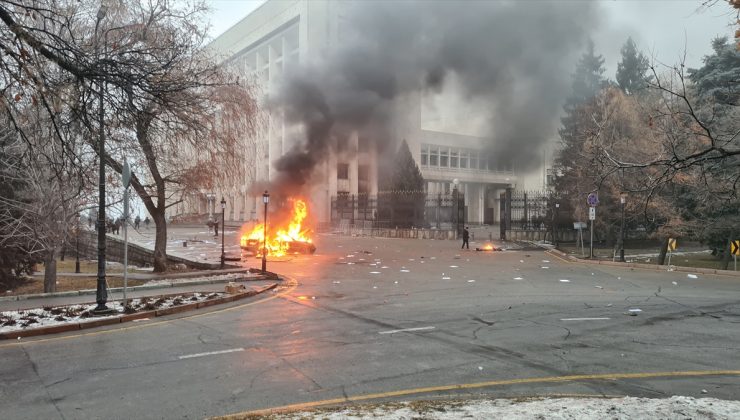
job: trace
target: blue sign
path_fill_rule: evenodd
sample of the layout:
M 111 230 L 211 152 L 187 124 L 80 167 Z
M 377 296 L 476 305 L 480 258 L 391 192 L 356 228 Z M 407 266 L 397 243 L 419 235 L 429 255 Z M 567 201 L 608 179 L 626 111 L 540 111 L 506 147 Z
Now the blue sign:
M 587 202 L 589 206 L 594 207 L 599 204 L 598 195 L 596 192 L 592 192 L 591 194 L 590 192 L 587 198 Z

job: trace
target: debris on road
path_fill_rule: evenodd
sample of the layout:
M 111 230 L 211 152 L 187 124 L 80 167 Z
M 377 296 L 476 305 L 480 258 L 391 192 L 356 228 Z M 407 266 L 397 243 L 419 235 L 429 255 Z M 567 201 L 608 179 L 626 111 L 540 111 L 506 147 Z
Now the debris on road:
M 564 283 L 568 283 L 571 281 L 567 279 L 561 279 L 559 281 Z
M 693 274 L 688 274 L 687 276 L 688 278 L 697 279 L 698 277 L 697 275 Z

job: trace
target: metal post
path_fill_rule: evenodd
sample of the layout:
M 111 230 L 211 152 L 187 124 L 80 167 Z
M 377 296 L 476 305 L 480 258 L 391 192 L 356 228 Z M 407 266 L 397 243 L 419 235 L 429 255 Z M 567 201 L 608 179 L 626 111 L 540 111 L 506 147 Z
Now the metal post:
M 99 181 L 98 230 L 98 265 L 96 291 L 96 300 L 97 306 L 93 309 L 93 313 L 100 314 L 107 313 L 112 310 L 106 306 L 107 300 L 106 275 L 106 260 L 105 256 L 106 252 L 106 213 L 105 208 L 106 200 L 105 181 L 106 183 L 105 170 L 105 149 L 104 112 L 104 99 L 106 79 L 104 75 L 98 78 L 99 100 L 98 118 L 99 128 L 99 142 L 98 146 L 99 160 Z M 97 33 L 98 26 L 101 20 L 105 17 L 106 9 L 103 7 L 98 11 L 95 31 L 96 35 L 95 46 L 96 54 L 99 60 L 99 37 Z
M 620 262 L 625 262 L 624 240 L 625 238 L 625 202 L 626 200 L 624 196 L 620 197 L 621 205 L 621 214 L 620 237 Z
M 266 246 L 267 238 L 266 230 L 267 222 L 267 208 L 269 200 L 269 194 L 267 190 L 263 193 L 264 210 L 264 214 L 263 235 L 263 241 L 262 264 L 262 273 L 266 275 L 266 254 L 267 250 Z
M 127 281 L 128 249 L 128 236 L 127 232 L 129 207 L 129 191 L 127 187 L 124 190 L 124 214 L 123 216 L 124 242 L 123 283 L 123 301 L 124 305 L 128 305 L 127 296 Z
M 75 273 L 81 273 L 80 269 L 79 248 L 79 242 L 80 220 L 80 216 L 78 213 L 77 217 L 76 238 L 76 252 L 75 269 Z
M 225 266 L 225 199 L 222 198 L 222 243 L 221 262 L 220 266 L 222 270 Z
M 593 259 L 594 254 L 593 253 L 593 234 L 594 234 L 593 230 L 593 225 L 594 221 L 592 219 L 590 222 L 590 254 L 589 258 L 592 259 Z

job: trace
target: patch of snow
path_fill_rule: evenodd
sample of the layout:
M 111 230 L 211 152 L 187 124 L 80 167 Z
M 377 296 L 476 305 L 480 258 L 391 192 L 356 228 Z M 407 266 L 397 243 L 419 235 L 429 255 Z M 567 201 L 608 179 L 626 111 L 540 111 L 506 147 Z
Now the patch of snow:
M 462 418 L 485 419 L 502 418 L 516 420 L 532 419 L 536 418 L 593 420 L 598 419 L 649 419 L 653 418 L 670 419 L 676 418 L 707 419 L 727 419 L 736 418 L 740 408 L 740 401 L 730 401 L 711 398 L 697 398 L 682 396 L 674 396 L 663 399 L 629 397 L 611 398 L 540 398 L 523 400 L 517 399 L 431 401 L 420 401 L 396 403 L 385 403 L 333 409 L 323 409 L 279 414 L 282 419 L 329 419 L 327 420 L 381 418 L 389 420 L 397 420 L 419 418 L 438 420 L 449 420 Z

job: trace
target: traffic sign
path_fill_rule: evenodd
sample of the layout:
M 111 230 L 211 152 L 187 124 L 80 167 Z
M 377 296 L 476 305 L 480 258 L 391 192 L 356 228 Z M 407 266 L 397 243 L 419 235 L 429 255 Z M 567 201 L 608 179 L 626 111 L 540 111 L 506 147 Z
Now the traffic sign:
M 673 251 L 675 251 L 677 247 L 677 242 L 675 238 L 669 238 L 668 241 L 668 250 Z
M 596 208 L 594 207 L 590 207 L 589 210 L 589 220 L 595 220 L 596 216 Z
M 736 240 L 731 242 L 731 254 L 736 256 L 739 255 L 740 255 L 740 240 Z
M 599 204 L 598 195 L 598 193 L 594 192 L 589 193 L 589 194 L 587 198 L 587 202 L 590 207 L 594 207 Z

